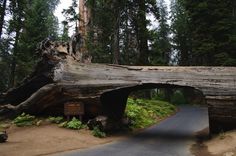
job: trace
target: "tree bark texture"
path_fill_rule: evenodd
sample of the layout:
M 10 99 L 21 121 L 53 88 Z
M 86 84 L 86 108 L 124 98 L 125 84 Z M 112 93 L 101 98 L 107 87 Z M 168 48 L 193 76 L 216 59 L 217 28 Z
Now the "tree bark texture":
M 67 102 L 81 102 L 85 104 L 85 110 L 86 118 L 92 118 L 101 115 L 106 116 L 113 121 L 120 121 L 123 116 L 129 94 L 133 91 L 144 89 L 163 88 L 191 88 L 196 89 L 204 95 L 209 109 L 209 118 L 211 131 L 217 131 L 235 128 L 236 124 L 236 67 L 164 67 L 142 66 L 125 66 L 104 64 L 82 63 L 68 53 L 68 44 L 51 43 L 49 47 L 44 48 L 41 52 L 42 58 L 31 75 L 22 82 L 22 85 L 7 92 L 0 97 L 0 118 L 4 117 L 15 116 L 23 112 L 34 114 L 63 114 L 63 105 Z
M 1 15 L 0 18 L 0 40 L 1 38 L 4 24 L 5 13 L 6 15 L 5 11 L 6 13 L 6 8 L 7 0 L 3 0 L 3 3 L 2 3 L 0 15 Z

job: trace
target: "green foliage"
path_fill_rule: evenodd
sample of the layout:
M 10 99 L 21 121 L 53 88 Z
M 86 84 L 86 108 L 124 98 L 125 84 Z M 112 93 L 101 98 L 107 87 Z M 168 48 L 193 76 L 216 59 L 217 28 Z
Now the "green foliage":
M 66 124 L 66 128 L 70 129 L 79 130 L 80 129 L 85 128 L 85 127 L 80 120 L 74 117 L 73 117 L 71 121 L 70 121 Z
M 16 85 L 24 79 L 31 71 L 37 60 L 35 53 L 36 45 L 44 39 L 49 36 L 57 38 L 57 32 L 58 26 L 57 19 L 54 15 L 55 8 L 59 2 L 59 0 L 36 0 L 32 1 L 22 0 L 16 0 L 12 1 L 8 1 L 5 11 L 5 15 L 9 18 L 5 18 L 4 25 L 1 37 L 0 50 L 0 70 L 4 72 L 2 72 L 2 77 L 0 77 L 0 91 L 4 91 L 7 89 Z
M 129 98 L 127 104 L 125 113 L 128 118 L 131 119 L 131 127 L 134 128 L 143 128 L 151 125 L 155 123 L 157 118 L 163 118 L 171 114 L 176 111 L 176 110 L 175 106 L 167 102 L 160 101 L 154 100 L 136 99 L 136 100 Z
M 148 58 L 149 52 L 147 42 L 150 38 L 149 34 L 149 30 L 147 28 L 150 22 L 145 15 L 148 14 L 152 14 L 155 19 L 159 18 L 159 13 L 156 0 L 132 1 L 128 0 L 116 1 L 92 0 L 88 0 L 87 3 L 91 11 L 90 31 L 88 32 L 87 45 L 88 51 L 92 54 L 93 62 L 100 63 L 112 63 L 116 57 L 120 64 L 148 64 Z M 114 54 L 116 51 L 118 54 L 119 58 Z
M 187 104 L 187 102 L 182 92 L 178 90 L 175 92 L 174 93 L 171 98 L 171 103 L 179 105 L 183 104 Z
M 191 41 L 191 55 L 192 61 L 191 59 L 191 64 L 196 65 L 222 65 L 227 66 L 232 65 L 236 65 L 236 57 L 235 53 L 236 45 L 236 33 L 235 29 L 236 25 L 235 17 L 235 13 L 233 13 L 235 9 L 235 5 L 234 1 L 230 0 L 220 1 L 216 4 L 215 1 L 209 0 L 203 1 L 185 0 L 183 5 L 186 10 L 189 19 L 188 26 L 190 31 Z
M 63 9 L 62 14 L 63 12 L 63 14 L 66 19 L 66 20 L 61 23 L 64 25 L 62 37 L 62 39 L 65 39 L 66 36 L 67 38 L 68 34 L 68 24 L 72 22 L 73 23 L 75 23 L 75 29 L 74 27 L 75 33 L 78 29 L 78 25 L 79 15 L 76 11 L 78 9 L 78 5 L 76 0 L 72 0 L 72 2 L 71 7 L 70 5 L 68 9 Z
M 99 138 L 103 138 L 106 137 L 106 133 L 101 131 L 99 128 L 100 127 L 94 127 L 92 131 L 92 135 Z
M 48 119 L 50 122 L 58 124 L 62 122 L 64 119 L 64 118 L 60 116 L 56 117 L 51 117 L 51 115 Z
M 34 124 L 35 116 L 32 116 L 28 114 L 22 113 L 20 116 L 16 117 L 13 121 L 14 124 L 19 127 L 30 126 Z
M 155 30 L 151 31 L 151 35 L 153 42 L 151 46 L 151 55 L 150 60 L 152 65 L 168 65 L 170 62 L 171 50 L 170 37 L 170 26 L 169 26 L 167 21 L 168 19 L 168 15 L 167 6 L 164 1 L 165 0 L 160 0 L 158 5 L 159 9 L 160 18 L 159 19 L 159 27 Z
M 158 92 L 153 94 L 152 96 L 152 100 L 153 99 L 161 101 L 165 101 L 165 95 L 164 91 L 161 90 L 159 91 Z
M 60 38 L 60 40 L 65 41 L 65 42 L 69 40 L 69 30 L 68 26 L 69 28 L 68 23 L 67 21 L 64 21 L 62 22 L 63 26 L 63 30 L 62 34 Z
M 171 5 L 171 19 L 172 23 L 171 24 L 172 40 L 173 44 L 172 43 L 172 48 L 176 51 L 175 62 L 176 62 L 180 65 L 185 65 L 185 66 L 190 64 L 191 52 L 191 37 L 189 25 L 189 20 L 188 15 L 184 6 L 183 3 L 184 0 L 172 0 Z
M 81 129 L 86 128 L 86 125 L 83 125 L 82 122 L 78 119 L 74 117 L 73 116 L 72 120 L 68 121 L 64 121 L 64 118 L 59 116 L 57 117 L 49 117 L 48 119 L 50 122 L 58 124 L 59 127 L 71 129 L 77 130 Z

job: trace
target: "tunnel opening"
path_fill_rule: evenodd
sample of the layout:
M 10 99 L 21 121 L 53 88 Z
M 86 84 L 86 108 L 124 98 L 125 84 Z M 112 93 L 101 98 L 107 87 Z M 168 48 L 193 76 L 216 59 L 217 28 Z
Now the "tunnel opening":
M 130 123 L 134 122 L 126 118 L 130 117 L 127 114 L 127 109 L 135 110 L 136 109 L 140 109 L 145 107 L 149 107 L 147 103 L 146 105 L 141 103 L 144 101 L 151 100 L 154 104 L 156 100 L 157 101 L 156 105 L 158 106 L 158 102 L 162 101 L 164 103 L 171 103 L 180 108 L 177 110 L 184 110 L 184 113 L 190 117 L 183 117 L 183 124 L 186 125 L 188 124 L 186 119 L 190 119 L 189 122 L 195 124 L 187 128 L 179 131 L 180 135 L 187 134 L 187 136 L 191 132 L 196 133 L 201 131 L 205 133 L 200 136 L 201 138 L 204 134 L 204 137 L 209 136 L 209 121 L 207 105 L 204 96 L 202 92 L 192 87 L 188 87 L 175 85 L 163 84 L 144 84 L 140 85 L 135 86 L 122 88 L 108 92 L 104 93 L 101 97 L 101 101 L 104 112 L 107 116 L 117 122 L 122 120 Z M 167 136 L 166 132 L 175 131 L 174 127 L 173 129 L 164 130 L 161 132 L 158 133 L 165 133 Z M 196 124 L 202 124 L 202 127 L 197 127 Z M 164 115 L 164 118 L 159 117 L 159 120 L 168 117 Z M 196 116 L 199 117 L 199 121 L 197 121 Z M 150 110 L 145 111 L 149 113 L 152 111 Z M 136 104 L 139 108 L 135 108 Z M 152 122 L 150 125 L 156 124 Z M 139 99 L 145 99 L 142 101 Z M 150 107 L 155 108 L 156 107 L 150 106 Z M 144 128 L 143 126 L 138 128 Z M 190 104 L 191 100 L 193 103 Z M 200 113 L 200 118 L 199 116 L 198 113 Z M 154 121 L 157 122 L 158 120 Z
M 209 124 L 208 107 L 206 102 L 205 97 L 201 91 L 196 89 L 192 87 L 179 86 L 175 85 L 163 85 L 149 84 L 146 86 L 141 86 L 131 91 L 128 97 L 125 113 L 126 117 L 130 112 L 132 116 L 133 110 L 137 107 L 142 110 L 148 112 L 152 112 L 152 111 L 156 112 L 153 119 L 154 121 L 151 125 L 156 121 L 156 123 L 164 119 L 168 119 L 167 122 L 172 119 L 179 118 L 183 122 L 176 126 L 180 128 L 175 129 L 175 125 L 168 125 L 168 128 L 162 130 L 158 129 L 157 132 L 160 135 L 168 137 L 169 136 L 171 137 L 174 132 L 180 136 L 184 138 L 184 136 L 189 137 L 196 135 L 200 138 L 208 138 L 209 134 Z M 172 104 L 177 108 L 176 112 L 172 111 Z M 145 118 L 151 118 L 151 113 Z M 140 120 L 137 114 L 137 119 Z M 176 125 L 178 121 L 175 121 Z M 171 127 L 173 129 L 168 129 Z M 173 137 L 178 137 L 177 135 Z M 140 124 L 140 121 L 137 123 Z M 157 118 L 155 121 L 155 117 Z M 143 122 L 145 123 L 145 119 Z M 195 123 L 192 125 L 190 124 Z

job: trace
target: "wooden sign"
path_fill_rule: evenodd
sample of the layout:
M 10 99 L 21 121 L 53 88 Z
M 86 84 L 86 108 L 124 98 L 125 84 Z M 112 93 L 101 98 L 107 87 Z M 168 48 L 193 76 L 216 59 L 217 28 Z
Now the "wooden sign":
M 64 106 L 64 115 L 69 116 L 84 115 L 84 104 L 82 103 L 72 102 L 68 102 L 70 103 L 65 103 Z

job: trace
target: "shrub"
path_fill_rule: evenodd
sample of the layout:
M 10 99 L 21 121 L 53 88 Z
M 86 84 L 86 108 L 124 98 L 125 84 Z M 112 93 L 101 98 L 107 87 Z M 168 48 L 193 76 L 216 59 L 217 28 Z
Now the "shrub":
M 51 117 L 51 115 L 48 119 L 51 123 L 55 123 L 58 124 L 62 122 L 63 122 L 64 118 L 59 116 L 57 117 Z
M 66 127 L 66 128 L 78 130 L 79 129 L 81 129 L 85 127 L 80 120 L 74 117 L 73 118 L 73 119 L 67 123 L 65 123 Z
M 28 114 L 22 113 L 22 114 L 13 120 L 13 122 L 16 126 L 21 127 L 26 126 L 30 126 L 34 124 L 35 116 L 32 116 Z
M 184 104 L 188 103 L 187 102 L 182 92 L 178 90 L 175 92 L 174 93 L 171 98 L 171 103 L 179 105 Z
M 98 128 L 97 126 L 93 128 L 92 132 L 93 136 L 100 138 L 102 138 L 106 137 L 106 133 L 101 131 L 99 128 L 99 126 Z
M 167 102 L 155 100 L 139 99 L 134 100 L 134 99 L 129 98 L 127 104 L 125 113 L 127 117 L 131 120 L 131 128 L 144 128 L 149 126 L 157 122 L 156 118 L 163 118 L 168 116 L 174 112 L 176 111 L 176 110 L 175 106 Z
M 145 109 L 141 106 L 134 102 L 136 101 L 129 99 L 128 102 L 126 109 L 126 115 L 131 121 L 131 127 L 134 128 L 143 128 L 148 126 L 154 123 L 155 121 L 152 116 L 153 116 L 153 112 Z

